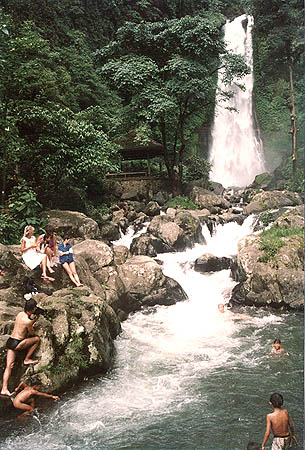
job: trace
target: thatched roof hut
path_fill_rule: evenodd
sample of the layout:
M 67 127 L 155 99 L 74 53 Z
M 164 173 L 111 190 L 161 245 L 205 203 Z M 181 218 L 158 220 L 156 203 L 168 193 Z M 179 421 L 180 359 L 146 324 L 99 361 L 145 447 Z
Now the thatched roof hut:
M 133 130 L 127 134 L 123 137 L 117 140 L 116 143 L 120 145 L 121 149 L 119 150 L 123 160 L 138 160 L 147 159 L 147 161 L 155 157 L 162 156 L 164 155 L 163 146 L 159 143 L 151 139 L 148 143 L 141 143 L 136 140 L 136 132 Z

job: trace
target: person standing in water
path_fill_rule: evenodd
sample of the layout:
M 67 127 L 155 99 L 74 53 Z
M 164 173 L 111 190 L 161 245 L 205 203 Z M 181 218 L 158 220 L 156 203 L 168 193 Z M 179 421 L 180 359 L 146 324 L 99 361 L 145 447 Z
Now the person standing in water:
M 266 430 L 263 441 L 262 445 L 261 450 L 265 450 L 265 445 L 269 437 L 271 429 L 274 436 L 272 444 L 272 450 L 282 450 L 290 447 L 291 442 L 292 438 L 295 442 L 297 442 L 296 438 L 294 434 L 294 427 L 292 422 L 286 409 L 281 409 L 283 402 L 283 397 L 280 393 L 275 393 L 271 395 L 269 403 L 274 409 L 274 413 L 267 414 L 266 419 Z
M 39 360 L 32 360 L 31 356 L 38 346 L 40 339 L 35 333 L 33 326 L 38 317 L 37 315 L 32 319 L 31 317 L 35 312 L 37 305 L 35 299 L 31 299 L 26 302 L 23 312 L 19 312 L 16 317 L 13 331 L 6 343 L 7 355 L 6 367 L 3 376 L 3 383 L 1 391 L 1 395 L 12 396 L 8 389 L 8 383 L 14 364 L 16 356 L 16 352 L 27 350 L 27 352 L 24 361 L 24 365 L 36 364 Z

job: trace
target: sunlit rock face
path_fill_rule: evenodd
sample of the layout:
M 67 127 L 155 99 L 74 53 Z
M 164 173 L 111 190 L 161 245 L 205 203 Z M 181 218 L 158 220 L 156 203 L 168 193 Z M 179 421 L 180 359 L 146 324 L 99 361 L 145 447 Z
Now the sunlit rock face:
M 262 248 L 262 239 L 259 234 L 253 234 L 242 239 L 239 243 L 239 248 L 237 262 L 239 273 L 243 274 L 243 281 L 233 289 L 232 297 L 232 301 L 238 303 L 256 305 L 268 305 L 278 308 L 303 309 L 304 301 L 304 244 L 302 235 L 298 234 L 281 238 L 283 246 L 277 249 L 274 257 L 267 259 Z M 304 227 L 303 207 L 298 206 L 285 213 L 274 222 L 273 227 L 286 229 L 297 228 L 302 231 Z
M 253 196 L 250 202 L 243 210 L 243 214 L 247 215 L 281 207 L 301 205 L 302 203 L 302 199 L 300 195 L 296 192 L 284 191 L 263 191 Z

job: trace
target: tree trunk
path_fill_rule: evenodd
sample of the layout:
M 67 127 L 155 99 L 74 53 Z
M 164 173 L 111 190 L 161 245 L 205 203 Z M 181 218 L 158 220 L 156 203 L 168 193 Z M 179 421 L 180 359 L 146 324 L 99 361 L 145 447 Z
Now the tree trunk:
M 289 75 L 290 81 L 289 85 L 290 93 L 290 111 L 291 127 L 290 131 L 292 138 L 292 162 L 293 174 L 295 174 L 297 169 L 298 164 L 297 163 L 297 131 L 296 118 L 295 109 L 294 90 L 293 75 L 292 66 L 293 65 L 289 64 Z

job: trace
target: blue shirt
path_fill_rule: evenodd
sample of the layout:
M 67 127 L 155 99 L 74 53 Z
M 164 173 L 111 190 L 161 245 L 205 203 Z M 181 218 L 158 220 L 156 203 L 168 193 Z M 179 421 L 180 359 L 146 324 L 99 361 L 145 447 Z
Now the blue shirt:
M 66 263 L 67 262 L 68 264 L 74 261 L 73 256 L 72 246 L 69 242 L 65 247 L 64 242 L 62 242 L 58 247 L 59 259 L 59 263 L 62 264 Z M 69 250 L 69 254 L 67 255 L 61 255 L 62 252 L 68 252 Z

